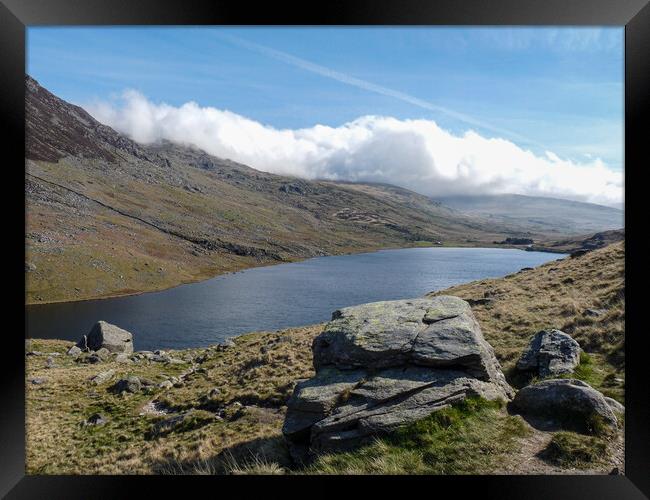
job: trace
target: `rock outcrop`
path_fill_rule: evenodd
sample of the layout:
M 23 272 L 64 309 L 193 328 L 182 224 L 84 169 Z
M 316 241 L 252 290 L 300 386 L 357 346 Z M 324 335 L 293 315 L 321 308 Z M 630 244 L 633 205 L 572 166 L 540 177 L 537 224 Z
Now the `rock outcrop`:
M 467 302 L 451 295 L 428 298 L 371 303 L 338 310 L 312 345 L 315 377 L 298 383 L 289 402 L 283 431 L 295 459 L 303 460 L 309 450 L 316 452 L 345 449 L 356 446 L 371 436 L 384 434 L 400 426 L 423 418 L 471 395 L 507 401 L 515 394 L 506 382 L 492 348 L 485 340 Z
M 133 353 L 133 338 L 131 333 L 105 321 L 98 321 L 92 328 L 88 334 L 83 336 L 77 345 L 79 349 L 87 351 L 99 351 L 104 348 L 111 353 L 124 353 L 129 354 Z
M 523 371 L 535 371 L 540 377 L 556 376 L 562 374 L 572 373 L 575 367 L 579 364 L 580 356 L 580 345 L 566 333 L 554 329 L 540 331 L 535 335 L 517 363 L 517 369 Z
M 143 384 L 139 378 L 134 376 L 130 376 L 126 378 L 118 380 L 110 389 L 113 392 L 117 394 L 121 394 L 122 392 L 135 393 L 139 392 L 142 388 Z
M 519 390 L 512 403 L 512 408 L 522 414 L 551 419 L 578 428 L 583 431 L 593 431 L 594 422 L 599 418 L 606 425 L 613 427 L 617 426 L 617 419 L 611 406 L 602 394 L 583 381 L 575 379 L 551 379 L 527 386 Z

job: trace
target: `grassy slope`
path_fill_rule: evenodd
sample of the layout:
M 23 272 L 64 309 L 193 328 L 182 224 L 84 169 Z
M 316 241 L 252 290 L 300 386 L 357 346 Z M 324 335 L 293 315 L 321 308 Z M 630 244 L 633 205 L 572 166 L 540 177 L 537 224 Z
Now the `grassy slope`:
M 478 319 L 485 337 L 493 346 L 506 374 L 510 373 L 520 354 L 534 333 L 544 328 L 557 328 L 571 335 L 589 355 L 581 369 L 585 380 L 605 393 L 623 402 L 624 392 L 624 343 L 625 321 L 624 284 L 624 242 L 620 242 L 575 258 L 568 258 L 545 264 L 529 271 L 521 271 L 501 279 L 489 279 L 457 286 L 435 294 L 451 294 L 467 299 L 492 298 L 491 302 L 471 307 Z M 605 313 L 600 316 L 588 316 L 583 313 L 588 309 L 604 309 Z
M 78 365 L 63 354 L 72 343 L 61 341 L 31 340 L 28 349 L 62 354 L 53 358 L 55 367 L 46 368 L 46 356 L 27 356 L 27 378 L 40 377 L 48 380 L 39 386 L 27 382 L 27 469 L 29 473 L 139 473 L 286 472 L 289 461 L 280 431 L 286 409 L 284 405 L 297 379 L 312 376 L 311 341 L 323 328 L 323 324 L 274 332 L 253 333 L 236 338 L 235 346 L 222 351 L 215 348 L 178 351 L 172 355 L 189 360 L 185 365 L 164 365 L 159 363 Z M 456 287 L 439 293 L 451 293 L 467 298 L 495 297 L 494 304 L 472 306 L 485 334 L 514 384 L 510 369 L 533 334 L 540 328 L 558 327 L 572 334 L 588 353 L 576 374 L 599 389 L 623 402 L 624 360 L 623 243 L 619 243 L 574 259 L 568 258 L 500 279 L 485 280 Z M 527 448 L 531 429 L 503 409 L 479 403 L 471 408 L 452 409 L 404 431 L 392 440 L 382 440 L 356 453 L 323 457 L 303 473 L 417 473 L 532 472 L 524 459 L 516 463 L 507 460 L 515 450 Z M 611 443 L 601 437 L 591 441 L 571 433 L 555 435 L 546 453 L 555 466 L 554 473 L 561 473 L 569 467 L 589 467 L 591 471 L 605 473 L 612 467 L 606 456 Z M 132 374 L 159 382 L 170 376 L 177 376 L 193 366 L 198 370 L 177 387 L 119 397 L 108 392 L 109 382 L 94 387 L 87 378 L 110 367 L 117 372 L 114 378 Z M 166 436 L 146 439 L 159 416 L 141 415 L 143 406 L 155 399 L 178 413 L 193 412 Z M 80 423 L 98 410 L 110 420 L 105 426 L 85 427 Z M 608 310 L 601 318 L 584 317 L 584 308 L 603 308 Z M 219 394 L 209 396 L 212 388 L 219 388 Z

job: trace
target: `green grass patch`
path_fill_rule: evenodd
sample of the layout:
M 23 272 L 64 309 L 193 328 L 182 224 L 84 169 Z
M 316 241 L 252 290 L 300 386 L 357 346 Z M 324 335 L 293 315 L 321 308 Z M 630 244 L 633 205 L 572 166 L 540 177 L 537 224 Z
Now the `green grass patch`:
M 508 416 L 503 409 L 501 402 L 493 402 L 480 398 L 468 398 L 460 403 L 439 411 L 424 419 L 399 429 L 392 436 L 379 439 L 368 445 L 350 452 L 322 455 L 302 472 L 310 474 L 465 474 L 486 473 L 494 469 L 502 456 L 516 449 L 519 439 L 528 435 L 530 430 L 525 422 L 518 416 Z
M 591 385 L 598 385 L 602 381 L 602 377 L 599 377 L 595 371 L 592 357 L 587 353 L 581 350 L 580 355 L 580 361 L 574 370 L 573 377 L 588 383 Z
M 562 467 L 568 467 L 585 468 L 603 463 L 608 453 L 607 442 L 602 438 L 595 436 L 587 436 L 571 432 L 557 432 L 553 437 L 546 449 L 542 453 L 543 458 L 553 463 Z

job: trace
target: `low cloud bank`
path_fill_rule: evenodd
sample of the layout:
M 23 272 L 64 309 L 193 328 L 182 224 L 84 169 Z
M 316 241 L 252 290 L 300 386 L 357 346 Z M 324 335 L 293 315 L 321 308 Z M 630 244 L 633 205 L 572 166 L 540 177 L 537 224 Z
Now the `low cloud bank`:
M 116 101 L 95 103 L 85 107 L 96 119 L 142 143 L 151 143 L 162 139 L 194 145 L 213 155 L 234 160 L 264 171 L 313 179 L 384 182 L 402 186 L 430 196 L 512 193 L 556 197 L 619 206 L 623 199 L 623 174 L 611 170 L 598 158 L 582 164 L 562 159 L 551 152 L 538 156 L 505 139 L 484 137 L 473 131 L 468 131 L 462 135 L 454 135 L 429 120 L 402 120 L 381 116 L 364 116 L 337 127 L 319 125 L 302 129 L 276 129 L 234 113 L 189 102 L 179 107 L 153 103 L 140 93 L 129 89 Z

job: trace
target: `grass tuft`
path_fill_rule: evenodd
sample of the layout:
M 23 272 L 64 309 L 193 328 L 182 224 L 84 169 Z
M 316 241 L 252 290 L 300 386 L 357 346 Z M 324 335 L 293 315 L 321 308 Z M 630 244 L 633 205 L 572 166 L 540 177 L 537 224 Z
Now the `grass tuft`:
M 607 443 L 604 439 L 594 436 L 587 436 L 571 432 L 556 432 L 546 449 L 542 452 L 541 456 L 545 459 L 553 463 L 562 467 L 569 467 L 584 468 L 603 463 L 608 454 L 608 448 Z

